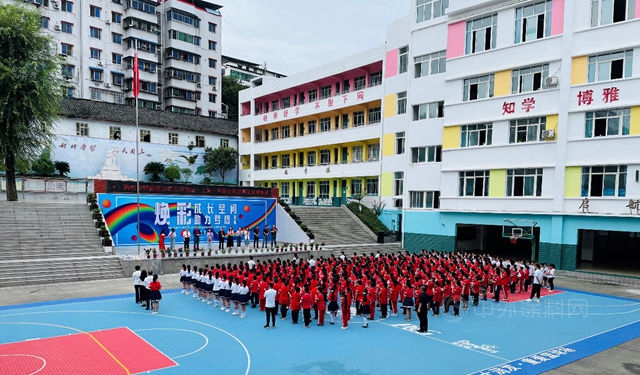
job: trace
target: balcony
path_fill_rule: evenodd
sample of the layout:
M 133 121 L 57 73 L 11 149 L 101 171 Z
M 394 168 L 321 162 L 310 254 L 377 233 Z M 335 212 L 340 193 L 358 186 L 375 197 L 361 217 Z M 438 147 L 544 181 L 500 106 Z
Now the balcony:
M 352 162 L 352 163 L 291 167 L 280 167 L 271 169 L 255 170 L 251 172 L 254 180 L 263 180 L 267 181 L 288 180 L 313 179 L 326 179 L 345 178 L 357 176 L 370 176 L 379 175 L 379 160 L 374 161 Z

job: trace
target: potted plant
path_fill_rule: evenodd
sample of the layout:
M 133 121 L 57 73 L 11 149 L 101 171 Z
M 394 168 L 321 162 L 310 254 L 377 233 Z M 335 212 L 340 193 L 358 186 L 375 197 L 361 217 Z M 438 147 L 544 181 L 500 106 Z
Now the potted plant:
M 207 256 L 211 256 L 212 254 L 212 252 L 210 248 L 207 252 Z
M 166 254 L 166 251 L 165 250 L 161 250 L 161 258 L 165 258 Z
M 321 250 L 324 248 L 325 244 L 325 242 L 321 242 L 320 246 Z
M 185 251 L 185 256 L 188 257 L 189 257 L 190 250 L 188 249 L 183 250 Z
M 144 250 L 146 254 L 147 259 L 151 259 L 150 258 L 151 249 L 145 248 Z
M 205 256 L 205 251 L 203 250 L 205 249 L 201 250 L 201 256 L 205 257 L 203 256 Z
M 152 249 L 153 257 L 153 258 L 157 258 L 157 249 L 155 248 Z
M 102 239 L 102 245 L 105 246 L 112 246 L 113 244 L 111 237 L 108 235 Z
M 96 220 L 102 219 L 102 215 L 99 209 L 100 208 L 97 208 L 92 210 L 92 217 L 95 221 Z
M 181 258 L 183 255 L 183 249 L 181 246 L 179 249 L 178 247 L 178 251 L 180 255 Z

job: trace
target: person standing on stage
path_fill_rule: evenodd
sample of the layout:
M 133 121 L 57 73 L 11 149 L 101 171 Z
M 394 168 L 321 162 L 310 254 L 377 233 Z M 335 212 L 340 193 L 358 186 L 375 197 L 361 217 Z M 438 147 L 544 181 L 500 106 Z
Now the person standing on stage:
M 273 224 L 269 232 L 270 232 L 271 238 L 271 247 L 275 247 L 277 243 L 277 235 L 278 229 L 277 229 L 275 224 Z
M 170 241 L 170 247 L 173 252 L 175 249 L 175 245 L 177 234 L 175 231 L 175 228 L 171 228 L 169 235 Z
M 254 248 L 258 248 L 259 246 L 259 239 L 260 231 L 258 225 L 256 225 L 253 229 L 253 244 Z
M 194 251 L 198 251 L 200 250 L 199 243 L 200 245 L 200 240 L 201 232 L 198 226 L 196 224 L 193 234 L 194 238 L 193 245 Z
M 184 250 L 187 251 L 189 250 L 190 242 L 190 232 L 188 228 L 184 228 L 181 233 L 182 238 L 183 236 L 184 246 Z
M 266 223 L 263 229 L 263 238 L 262 247 L 265 248 L 267 247 L 269 231 L 269 228 L 267 224 Z
M 213 232 L 211 228 L 210 227 L 207 231 L 207 238 L 208 250 L 211 251 L 212 247 L 213 236 Z
M 224 249 L 225 233 L 223 228 L 221 227 L 220 227 L 218 232 L 219 246 L 219 250 L 223 250 Z

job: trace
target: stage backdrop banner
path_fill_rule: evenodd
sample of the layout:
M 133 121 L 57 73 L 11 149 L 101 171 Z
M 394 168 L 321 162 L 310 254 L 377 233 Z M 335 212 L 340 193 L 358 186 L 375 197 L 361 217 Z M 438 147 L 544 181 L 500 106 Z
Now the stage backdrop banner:
M 206 232 L 210 227 L 214 233 L 214 240 L 218 242 L 218 232 L 221 227 L 227 232 L 230 226 L 235 231 L 239 228 L 249 228 L 250 233 L 255 226 L 262 228 L 265 224 L 269 226 L 276 224 L 276 213 L 275 208 L 277 203 L 275 198 L 210 197 L 199 196 L 151 195 L 140 196 L 140 242 L 141 246 L 157 245 L 162 231 L 166 234 L 165 244 L 168 248 L 170 242 L 168 236 L 173 227 L 177 233 L 176 246 L 180 248 L 183 241 L 181 234 L 183 229 L 189 228 L 193 242 L 193 230 L 197 224 L 202 233 L 200 239 L 201 244 L 205 244 L 207 240 Z M 136 225 L 138 217 L 137 202 L 137 196 L 130 194 L 109 194 L 102 193 L 97 196 L 100 207 L 113 240 L 114 246 L 119 247 L 137 246 L 138 240 L 136 229 Z

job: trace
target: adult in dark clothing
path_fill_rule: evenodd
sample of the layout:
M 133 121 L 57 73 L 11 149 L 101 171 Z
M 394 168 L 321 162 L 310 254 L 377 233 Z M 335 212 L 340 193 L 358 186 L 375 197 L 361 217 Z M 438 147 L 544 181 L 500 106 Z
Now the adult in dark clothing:
M 221 227 L 220 227 L 218 232 L 219 246 L 219 250 L 223 250 L 224 249 L 225 233 L 223 228 Z
M 421 333 L 426 333 L 428 330 L 428 322 L 429 300 L 429 296 L 427 295 L 425 286 L 421 286 L 421 293 L 418 300 L 417 313 L 420 323 L 420 329 L 417 331 Z
M 254 248 L 258 248 L 259 246 L 259 239 L 260 231 L 258 225 L 256 225 L 253 230 L 253 244 Z
M 268 236 L 269 234 L 269 229 L 268 225 L 265 224 L 264 228 L 263 229 L 263 236 L 262 247 L 265 248 L 267 247 Z

